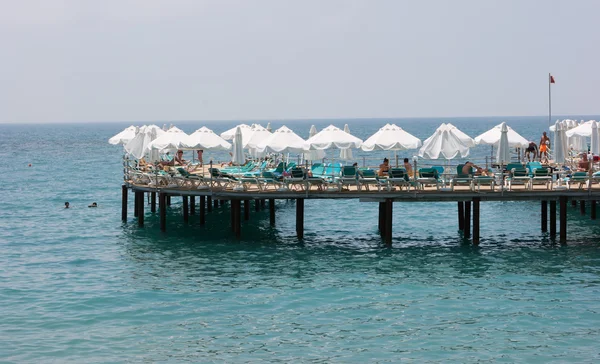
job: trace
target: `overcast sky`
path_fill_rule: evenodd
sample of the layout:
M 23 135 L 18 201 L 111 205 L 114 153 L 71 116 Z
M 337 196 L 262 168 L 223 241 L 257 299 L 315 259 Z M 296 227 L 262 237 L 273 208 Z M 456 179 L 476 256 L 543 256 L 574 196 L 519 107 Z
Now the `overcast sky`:
M 553 115 L 600 114 L 600 17 L 600 1 L 454 0 L 427 1 L 273 0 L 158 1 L 154 0 L 50 1 L 0 0 L 0 122 L 51 122 L 205 120 L 396 117 L 548 115 L 548 72 L 554 74 L 557 83 L 552 86 Z

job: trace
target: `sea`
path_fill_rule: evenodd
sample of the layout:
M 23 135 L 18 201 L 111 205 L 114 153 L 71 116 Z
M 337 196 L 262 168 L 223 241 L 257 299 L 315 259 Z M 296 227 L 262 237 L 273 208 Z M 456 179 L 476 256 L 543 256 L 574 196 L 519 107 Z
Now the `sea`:
M 123 147 L 109 144 L 108 139 L 133 123 L 0 124 L 0 344 L 0 363 L 255 363 L 259 362 L 366 363 L 599 362 L 600 350 L 600 221 L 580 214 L 579 207 L 568 206 L 568 242 L 562 245 L 540 229 L 540 202 L 482 202 L 481 207 L 481 244 L 477 248 L 458 231 L 456 203 L 395 203 L 392 246 L 385 246 L 377 230 L 378 204 L 352 200 L 305 200 L 305 239 L 295 238 L 295 201 L 277 200 L 276 226 L 270 227 L 268 210 L 251 211 L 250 220 L 242 222 L 241 240 L 236 239 L 230 228 L 230 214 L 227 204 L 207 214 L 205 227 L 200 225 L 198 214 L 183 222 L 180 198 L 174 197 L 168 210 L 166 232 L 160 232 L 158 215 L 145 208 L 145 227 L 139 228 L 133 215 L 131 193 L 127 222 L 121 222 L 121 187 L 123 183 Z M 284 124 L 306 139 L 313 124 L 320 130 L 330 124 L 343 128 L 347 123 L 351 133 L 363 140 L 389 122 L 424 140 L 444 121 L 473 137 L 504 121 L 527 139 L 538 141 L 543 131 L 548 131 L 548 117 L 484 117 L 480 118 L 427 118 L 270 121 L 273 130 Z M 243 121 L 173 122 L 188 134 L 205 125 L 219 134 Z M 359 165 L 378 165 L 390 152 L 353 152 Z M 476 146 L 468 158 L 481 165 L 492 152 L 489 146 Z M 227 154 L 204 152 L 204 160 L 226 160 Z M 567 115 L 559 118 L 600 120 L 600 116 Z M 417 151 L 401 151 L 398 156 L 411 158 Z M 327 151 L 328 160 L 339 158 L 338 151 Z M 267 120 L 245 120 L 247 124 L 257 122 L 266 127 Z M 132 125 L 159 124 L 172 122 L 139 122 Z M 98 208 L 87 208 L 94 201 Z

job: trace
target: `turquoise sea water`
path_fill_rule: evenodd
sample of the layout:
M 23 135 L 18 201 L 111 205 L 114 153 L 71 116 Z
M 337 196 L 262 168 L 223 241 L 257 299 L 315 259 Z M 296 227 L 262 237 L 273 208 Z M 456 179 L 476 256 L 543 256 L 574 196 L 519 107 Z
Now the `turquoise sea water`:
M 236 240 L 230 231 L 228 207 L 219 208 L 207 216 L 207 226 L 200 226 L 197 214 L 184 224 L 176 197 L 168 213 L 167 233 L 160 233 L 158 218 L 146 209 L 146 226 L 138 229 L 130 207 L 128 223 L 120 222 L 121 148 L 107 144 L 107 139 L 130 124 L 0 125 L 1 186 L 0 213 L 0 362 L 30 363 L 47 362 L 305 362 L 597 362 L 600 358 L 600 221 L 579 214 L 579 209 L 568 206 L 569 244 L 560 246 L 540 231 L 540 206 L 533 202 L 481 203 L 481 247 L 475 248 L 457 232 L 456 203 L 395 203 L 393 247 L 384 247 L 377 231 L 377 205 L 355 201 L 306 200 L 305 240 L 295 239 L 295 203 L 278 200 L 276 227 L 269 227 L 268 210 L 251 213 L 250 221 L 242 223 L 242 240 Z M 473 137 L 504 120 L 524 136 L 537 141 L 547 126 L 547 118 L 464 118 L 392 120 L 423 140 L 442 122 L 451 122 Z M 390 120 L 350 120 L 350 132 L 364 139 Z M 189 134 L 204 124 L 219 133 L 234 126 L 236 122 L 176 123 Z M 330 121 L 290 121 L 285 124 L 305 138 L 312 123 L 324 128 Z M 489 147 L 476 147 L 471 160 L 489 154 Z M 100 205 L 95 209 L 86 208 L 93 201 Z M 65 201 L 71 202 L 71 209 L 62 208 Z M 272 121 L 273 129 L 284 124 Z M 363 154 L 354 152 L 359 163 Z M 341 128 L 345 121 L 333 121 Z

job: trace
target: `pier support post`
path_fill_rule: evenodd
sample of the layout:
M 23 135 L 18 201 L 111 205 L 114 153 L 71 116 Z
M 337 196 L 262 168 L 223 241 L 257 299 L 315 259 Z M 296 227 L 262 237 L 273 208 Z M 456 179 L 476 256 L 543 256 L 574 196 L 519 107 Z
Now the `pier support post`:
M 585 200 L 580 200 L 580 213 L 581 215 L 585 215 L 585 211 L 586 207 L 585 204 Z
M 260 209 L 260 203 L 259 199 L 255 199 L 254 201 L 255 207 L 255 212 L 258 212 Z
M 550 234 L 551 238 L 555 238 L 556 236 L 556 202 L 557 201 L 554 200 L 550 201 Z
M 212 198 L 211 196 L 207 196 L 207 210 L 208 212 L 212 212 L 212 206 L 213 206 L 212 202 Z
M 190 215 L 195 215 L 195 196 L 191 195 L 193 196 L 189 196 L 190 201 L 189 204 L 190 211 Z
M 200 220 L 200 225 L 204 225 L 205 223 L 205 209 L 206 203 L 205 201 L 206 197 L 204 196 L 200 196 L 200 204 L 199 208 Z
M 266 207 L 266 201 L 265 199 L 261 199 L 261 209 L 263 209 L 263 211 Z
M 385 202 L 385 214 L 384 241 L 386 245 L 391 246 L 392 242 L 392 227 L 393 205 L 393 200 L 388 198 Z
M 574 207 L 578 206 L 577 205 L 577 201 L 575 200 L 571 200 L 571 205 Z
M 219 200 L 220 204 L 221 207 L 225 205 L 225 200 Z
M 235 212 L 235 206 L 232 199 L 230 206 L 230 213 L 231 227 L 231 231 L 235 233 L 236 229 Z
M 138 226 L 143 228 L 144 224 L 144 211 L 145 199 L 144 192 L 139 191 L 141 192 L 136 192 L 137 195 L 139 193 L 138 215 Z
M 383 237 L 385 228 L 385 210 L 386 206 L 385 202 L 379 202 L 379 213 L 378 228 L 381 236 Z
M 275 199 L 269 199 L 269 211 L 270 221 L 270 225 L 273 226 L 275 225 Z M 261 204 L 266 200 L 262 199 L 261 202 Z
M 166 204 L 167 206 L 171 206 L 171 197 L 170 195 L 166 195 Z
M 234 212 L 234 223 L 235 221 L 234 227 L 235 237 L 238 239 L 242 238 L 241 237 L 241 200 L 231 200 L 230 205 L 231 203 L 231 207 Z M 220 200 L 223 201 L 225 200 Z
M 139 214 L 139 193 L 138 191 L 134 191 L 134 217 L 137 218 Z
M 215 199 L 214 198 L 213 203 L 215 209 L 219 207 L 219 200 Z
M 464 203 L 463 201 L 459 201 L 457 202 L 458 206 L 458 229 L 461 231 L 465 230 L 464 229 L 464 217 L 465 219 L 464 210 Z
M 244 200 L 244 220 L 247 221 L 249 220 L 250 212 L 250 200 Z
M 541 230 L 542 232 L 546 232 L 547 230 L 547 226 L 548 206 L 547 201 L 541 201 Z
M 470 237 L 470 229 L 471 209 L 471 201 L 465 201 L 464 204 L 464 213 L 465 211 L 464 218 L 464 237 L 467 239 L 471 238 Z
M 188 222 L 189 220 L 189 211 L 188 200 L 188 196 L 182 196 L 182 202 L 183 218 L 184 222 Z
M 596 200 L 591 200 L 590 205 L 590 218 L 593 220 L 597 219 L 596 218 Z
M 474 197 L 472 203 L 473 201 L 473 227 L 472 225 L 473 231 L 473 244 L 475 245 L 479 245 L 480 239 L 480 198 L 478 197 Z
M 566 243 L 567 235 L 567 197 L 565 196 L 561 196 L 559 197 L 560 209 L 560 226 L 559 239 L 561 243 Z
M 299 198 L 297 199 L 296 200 L 296 230 L 298 239 L 303 239 L 304 231 L 304 198 Z
M 160 230 L 162 231 L 166 231 L 166 201 L 167 197 L 165 193 L 160 191 L 159 196 L 159 206 L 160 226 Z
M 122 185 L 122 216 L 121 214 L 122 221 L 127 221 L 127 214 L 128 194 L 128 189 L 126 185 Z
M 151 212 L 154 213 L 156 212 L 156 192 L 151 192 Z

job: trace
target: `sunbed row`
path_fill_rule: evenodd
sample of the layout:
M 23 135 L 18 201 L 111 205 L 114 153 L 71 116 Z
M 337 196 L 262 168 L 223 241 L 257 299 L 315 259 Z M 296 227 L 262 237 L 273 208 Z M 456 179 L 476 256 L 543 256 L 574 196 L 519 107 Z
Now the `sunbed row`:
M 448 178 L 444 179 L 437 168 L 419 168 L 416 178 L 411 178 L 404 168 L 391 168 L 386 177 L 380 177 L 372 169 L 360 169 L 354 166 L 334 166 L 330 169 L 323 166 L 322 173 L 318 166 L 311 171 L 295 166 L 288 170 L 280 173 L 275 170 L 265 170 L 260 173 L 231 174 L 225 169 L 211 168 L 209 177 L 191 174 L 183 168 L 177 168 L 175 173 L 170 174 L 163 171 L 148 173 L 134 171 L 131 175 L 132 182 L 153 187 L 173 188 L 206 189 L 218 188 L 223 189 L 248 190 L 254 187 L 261 191 L 285 189 L 307 191 L 314 187 L 318 190 L 338 191 L 349 190 L 352 185 L 359 191 L 370 191 L 375 188 L 380 191 L 404 190 L 408 191 L 412 189 L 424 190 L 426 186 L 432 186 L 439 190 L 447 190 L 454 191 L 457 186 L 467 186 L 470 191 L 480 191 L 482 187 L 489 187 L 492 192 L 498 184 L 503 185 L 509 190 L 513 190 L 513 186 L 522 185 L 525 190 L 532 190 L 534 185 L 541 184 L 551 190 L 556 182 L 565 184 L 565 188 L 589 186 L 594 182 L 600 182 L 600 171 L 591 176 L 584 172 L 574 172 L 569 175 L 562 176 L 558 174 L 556 180 L 548 169 L 540 167 L 530 169 L 522 165 L 508 165 L 504 173 L 498 173 L 494 175 L 483 175 L 463 174 L 462 165 L 457 166 L 457 173 Z M 332 174 L 322 174 L 331 170 Z M 339 173 L 334 172 L 339 167 Z

